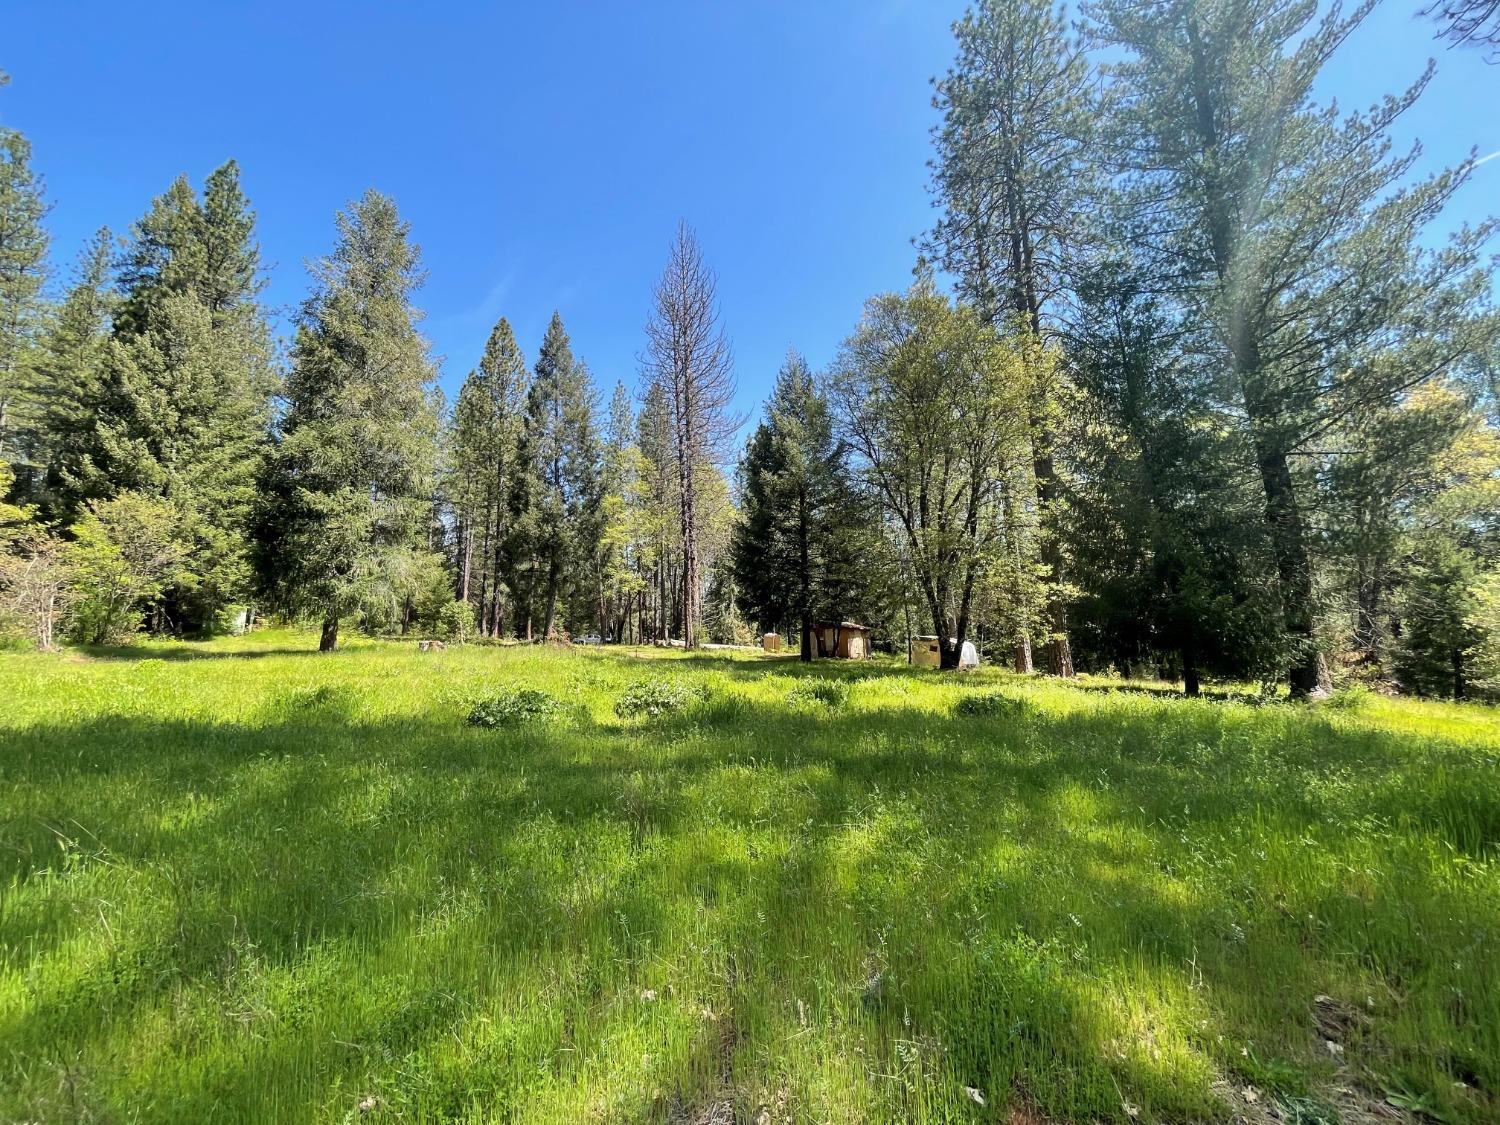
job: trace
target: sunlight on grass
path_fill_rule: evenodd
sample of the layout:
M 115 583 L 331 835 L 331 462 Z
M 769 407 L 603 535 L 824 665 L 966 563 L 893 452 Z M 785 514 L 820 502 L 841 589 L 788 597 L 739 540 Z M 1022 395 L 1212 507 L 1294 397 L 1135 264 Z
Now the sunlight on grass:
M 1407 1090 L 1456 1122 L 1500 1115 L 1500 726 L 1485 708 L 1371 699 L 1344 708 L 1180 699 L 1099 681 L 1070 685 L 987 670 L 962 680 L 882 662 L 811 667 L 751 655 L 476 647 L 419 655 L 413 645 L 362 641 L 326 657 L 300 632 L 264 632 L 245 639 L 0 658 L 4 870 L 0 874 L 0 1118 L 8 1120 L 696 1120 L 725 1108 L 740 1120 L 991 1120 L 1011 1107 L 1073 1121 L 1221 1119 L 1246 1106 L 1320 1106 Z M 564 711 L 487 730 L 465 722 L 474 702 L 525 687 L 548 693 Z M 681 711 L 620 718 L 614 703 L 634 685 L 663 678 L 696 689 Z M 960 711 L 957 702 L 978 692 L 1020 702 Z

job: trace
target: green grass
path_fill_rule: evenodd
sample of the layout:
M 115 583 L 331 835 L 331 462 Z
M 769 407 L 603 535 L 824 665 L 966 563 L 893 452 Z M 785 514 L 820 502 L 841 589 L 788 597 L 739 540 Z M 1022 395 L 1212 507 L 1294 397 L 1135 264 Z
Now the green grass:
M 0 658 L 0 1121 L 999 1121 L 1264 1120 L 1268 1106 L 1301 1121 L 1349 1119 L 1388 1097 L 1408 1113 L 1467 1123 L 1500 1119 L 1500 716 L 1493 710 L 1370 698 L 1341 708 L 1182 700 L 1094 681 L 1068 685 L 986 671 L 960 680 L 889 664 L 815 666 L 753 656 L 472 648 L 420 655 L 413 644 L 367 642 L 321 657 L 307 634 L 283 632 L 213 643 Z M 485 729 L 465 721 L 475 703 L 524 687 L 562 702 L 557 713 Z M 682 710 L 620 719 L 614 705 L 633 685 L 659 678 L 695 687 Z M 976 693 L 1021 701 L 958 706 Z

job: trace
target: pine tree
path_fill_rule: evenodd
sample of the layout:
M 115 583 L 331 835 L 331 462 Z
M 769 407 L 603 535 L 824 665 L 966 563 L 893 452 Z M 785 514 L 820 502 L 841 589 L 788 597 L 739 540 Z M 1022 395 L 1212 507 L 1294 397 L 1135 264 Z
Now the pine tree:
M 673 591 L 677 589 L 673 566 L 678 547 L 677 535 L 680 530 L 670 402 L 668 392 L 658 380 L 651 379 L 646 384 L 637 423 L 638 438 L 637 445 L 641 456 L 643 508 L 641 523 L 644 547 L 640 564 L 649 576 L 644 593 L 640 634 L 659 643 L 669 638 L 673 621 Z M 682 600 L 675 599 L 679 612 Z
M 595 395 L 587 368 L 575 359 L 559 314 L 554 313 L 544 338 L 528 392 L 522 433 L 520 491 L 516 507 L 521 512 L 542 605 L 540 640 L 552 637 L 559 601 L 567 605 L 580 578 L 585 581 L 585 592 L 594 589 L 586 573 L 597 551 L 599 502 L 599 447 L 593 419 Z
M 422 280 L 418 251 L 392 200 L 372 190 L 337 216 L 338 242 L 332 253 L 313 267 L 314 290 L 301 309 L 286 393 L 286 409 L 277 457 L 275 493 L 282 507 L 273 519 L 277 590 L 284 605 L 318 614 L 323 622 L 320 651 L 334 650 L 344 616 L 388 613 L 405 601 L 424 552 L 433 481 L 437 424 L 428 392 L 436 377 L 411 299 Z
M 102 356 L 102 377 L 95 382 L 82 366 L 74 371 L 73 433 L 82 437 L 61 461 L 59 476 L 70 484 L 61 501 L 75 512 L 86 502 L 135 490 L 171 503 L 181 532 L 192 545 L 187 565 L 178 571 L 152 611 L 154 627 L 201 631 L 211 628 L 222 608 L 248 595 L 250 583 L 249 529 L 259 470 L 267 448 L 274 379 L 269 331 L 260 304 L 259 252 L 253 240 L 254 216 L 240 190 L 237 167 L 232 161 L 208 176 L 201 202 L 186 179 L 180 177 L 137 224 L 118 273 L 122 294 L 113 316 L 111 338 Z M 89 318 L 86 294 L 80 294 L 80 326 Z
M 47 399 L 44 417 L 46 471 L 42 502 L 46 515 L 54 521 L 71 521 L 80 514 L 79 499 L 85 495 L 86 483 L 80 471 L 89 467 L 97 410 L 103 396 L 104 364 L 109 345 L 114 295 L 109 287 L 113 241 L 108 229 L 99 230 L 80 255 L 76 278 L 48 328 L 38 359 L 38 379 Z
M 1346 16 L 1337 6 L 1318 18 L 1316 7 L 1297 0 L 1235 0 L 1208 6 L 1171 0 L 1099 0 L 1089 10 L 1098 44 L 1123 58 L 1111 66 L 1111 138 L 1134 212 L 1134 242 L 1156 291 L 1175 293 L 1196 336 L 1187 344 L 1228 376 L 1222 411 L 1227 420 L 1244 418 L 1263 495 L 1263 519 L 1275 552 L 1293 694 L 1306 695 L 1326 679 L 1316 626 L 1315 553 L 1305 485 L 1298 482 L 1297 460 L 1312 442 L 1353 412 L 1366 409 L 1484 349 L 1472 311 L 1490 289 L 1478 257 L 1491 225 L 1459 231 L 1442 251 L 1423 251 L 1418 239 L 1474 165 L 1406 185 L 1417 151 L 1390 156 L 1389 128 L 1420 96 L 1431 70 L 1400 96 L 1350 116 L 1314 103 L 1311 90 L 1324 64 L 1373 8 L 1367 1 Z M 1391 365 L 1381 361 L 1393 339 L 1421 340 L 1423 362 Z
M 935 105 L 944 115 L 935 131 L 934 189 L 942 215 L 926 242 L 944 268 L 956 277 L 958 294 L 999 330 L 1030 332 L 1040 340 L 1056 328 L 1049 311 L 1065 297 L 1089 226 L 1087 207 L 1095 162 L 1090 155 L 1093 98 L 1090 71 L 1081 46 L 1068 40 L 1061 12 L 1048 0 L 983 0 L 954 25 L 959 55 L 947 75 L 936 83 Z M 1039 556 L 1047 579 L 1048 668 L 1056 675 L 1072 675 L 1073 663 L 1068 640 L 1066 566 L 1057 526 L 1060 484 L 1056 460 L 1056 365 L 1037 347 L 1029 421 L 1038 526 L 1026 545 Z M 1029 650 L 1029 636 L 1021 635 L 1020 652 Z
M 812 660 L 813 625 L 816 618 L 842 619 L 856 614 L 864 600 L 859 574 L 857 541 L 862 514 L 848 485 L 840 443 L 836 440 L 830 408 L 803 357 L 790 353 L 778 376 L 765 418 L 750 440 L 740 466 L 743 516 L 731 540 L 730 568 L 739 608 L 762 628 L 777 630 L 794 623 L 801 631 L 801 660 Z
M 35 370 L 36 346 L 43 325 L 44 305 L 42 298 L 49 238 L 42 224 L 48 209 L 40 181 L 31 167 L 31 147 L 23 134 L 0 126 L 0 461 L 24 468 L 17 485 L 25 492 L 33 492 L 39 480 L 40 417 L 42 402 Z
M 506 597 L 512 595 L 516 578 L 506 567 L 514 554 L 515 530 L 510 499 L 521 471 L 521 431 L 530 377 L 508 321 L 502 317 L 490 334 L 478 367 L 466 378 L 455 405 L 453 424 L 453 497 L 459 534 L 458 593 L 460 600 L 474 603 L 479 629 L 483 635 L 498 636 L 503 632 Z

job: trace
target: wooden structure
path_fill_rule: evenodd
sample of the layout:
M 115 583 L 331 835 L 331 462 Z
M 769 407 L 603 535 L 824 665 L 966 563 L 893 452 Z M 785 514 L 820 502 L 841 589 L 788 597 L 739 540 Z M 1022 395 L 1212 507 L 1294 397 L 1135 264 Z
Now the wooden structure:
M 762 641 L 762 648 L 765 653 L 779 653 L 782 648 L 782 638 L 780 634 L 772 632 L 764 634 Z
M 938 637 L 934 635 L 919 635 L 912 638 L 910 652 L 910 662 L 913 666 L 936 668 L 941 666 L 941 651 Z M 960 670 L 978 667 L 979 663 L 977 651 L 973 643 L 966 640 L 961 648 L 958 666 Z M 956 639 L 950 639 L 950 644 L 957 645 Z
M 836 623 L 815 623 L 812 630 L 814 657 L 822 657 L 859 660 L 868 658 L 870 654 L 870 628 L 857 623 L 845 621 Z
M 935 635 L 919 635 L 912 638 L 910 650 L 910 663 L 914 666 L 936 668 L 940 666 L 941 655 L 939 642 L 939 638 Z

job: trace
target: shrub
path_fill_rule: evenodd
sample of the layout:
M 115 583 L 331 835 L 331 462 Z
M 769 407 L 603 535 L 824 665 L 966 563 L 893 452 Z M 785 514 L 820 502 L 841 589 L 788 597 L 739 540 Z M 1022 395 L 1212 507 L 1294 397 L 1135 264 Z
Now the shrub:
M 954 714 L 958 716 L 976 718 L 984 717 L 988 718 L 999 717 L 1020 718 L 1029 714 L 1032 708 L 1027 701 L 1000 693 L 968 694 L 954 704 Z
M 647 680 L 638 682 L 628 687 L 615 704 L 615 713 L 622 718 L 633 718 L 639 716 L 653 718 L 680 711 L 693 704 L 704 701 L 707 697 L 707 690 L 701 685 L 677 681 Z
M 468 724 L 488 728 L 524 724 L 548 720 L 566 710 L 564 704 L 544 692 L 535 689 L 523 688 L 503 692 L 474 704 L 467 717 Z
M 788 703 L 794 706 L 824 705 L 830 707 L 842 706 L 848 700 L 849 690 L 847 685 L 838 681 L 811 680 L 799 684 L 791 689 L 787 697 Z

